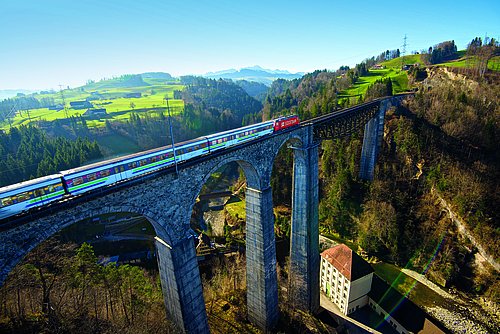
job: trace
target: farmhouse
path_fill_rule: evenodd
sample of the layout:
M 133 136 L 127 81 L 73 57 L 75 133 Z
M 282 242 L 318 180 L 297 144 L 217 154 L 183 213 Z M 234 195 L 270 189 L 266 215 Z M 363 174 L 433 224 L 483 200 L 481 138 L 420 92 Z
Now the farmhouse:
M 435 320 L 377 276 L 371 266 L 357 254 L 344 244 L 340 244 L 321 252 L 320 277 L 320 288 L 340 310 L 343 314 L 348 315 L 367 305 L 377 314 L 381 316 L 393 329 L 402 334 L 415 333 L 445 333 L 445 328 Z
M 47 108 L 50 110 L 56 110 L 58 111 L 64 109 L 63 105 L 61 104 L 55 104 L 57 105 L 52 105 Z
M 139 92 L 139 93 L 132 92 L 134 93 L 127 93 L 125 96 L 125 98 L 139 98 L 143 95 Z
M 96 108 L 94 109 L 87 109 L 87 111 L 82 115 L 87 116 L 98 116 L 107 115 L 106 109 L 104 108 Z
M 71 108 L 76 109 L 80 109 L 93 108 L 93 106 L 90 102 L 83 100 L 85 101 L 76 101 L 70 102 L 70 104 Z

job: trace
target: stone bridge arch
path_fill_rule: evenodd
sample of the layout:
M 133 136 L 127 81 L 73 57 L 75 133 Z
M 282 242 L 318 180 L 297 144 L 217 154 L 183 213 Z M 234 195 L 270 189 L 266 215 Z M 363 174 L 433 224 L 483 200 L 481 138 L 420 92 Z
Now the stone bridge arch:
M 157 234 L 156 241 L 158 261 L 166 305 L 174 321 L 186 332 L 205 333 L 209 331 L 195 251 L 189 224 L 193 206 L 202 186 L 214 170 L 231 161 L 237 161 L 243 168 L 249 184 L 246 191 L 247 213 L 247 261 L 253 261 L 252 273 L 246 273 L 256 280 L 249 285 L 248 298 L 249 319 L 262 329 L 269 330 L 277 321 L 277 292 L 272 195 L 270 184 L 272 169 L 275 157 L 282 146 L 289 142 L 294 153 L 293 180 L 291 252 L 290 278 L 296 290 L 297 301 L 294 306 L 313 312 L 319 307 L 318 183 L 318 145 L 315 141 L 342 136 L 350 133 L 366 122 L 360 171 L 361 177 L 371 179 L 383 131 L 384 114 L 390 103 L 399 104 L 405 96 L 399 96 L 369 103 L 310 122 L 305 122 L 297 128 L 269 137 L 263 138 L 179 165 L 179 174 L 175 173 L 173 167 L 117 185 L 101 194 L 77 198 L 67 202 L 67 206 L 54 213 L 47 209 L 35 219 L 21 226 L 0 232 L 0 285 L 8 273 L 21 258 L 38 243 L 75 221 L 76 217 L 94 216 L 96 212 L 133 212 L 146 217 L 153 225 Z
M 34 247 L 60 230 L 80 220 L 102 214 L 117 212 L 129 212 L 146 217 L 155 229 L 159 268 L 167 311 L 176 323 L 186 332 L 208 332 L 208 325 L 190 223 L 193 205 L 203 185 L 213 172 L 223 165 L 235 161 L 242 168 L 247 179 L 246 199 L 247 205 L 247 262 L 248 267 L 247 274 L 249 319 L 260 328 L 269 329 L 276 323 L 278 315 L 277 298 L 276 256 L 274 237 L 274 218 L 270 180 L 275 157 L 281 147 L 291 141 L 294 145 L 303 146 L 312 130 L 308 127 L 302 127 L 290 132 L 259 140 L 206 157 L 192 163 L 179 165 L 179 174 L 174 173 L 173 169 L 154 174 L 119 185 L 105 193 L 73 199 L 67 202 L 67 207 L 59 208 L 54 213 L 47 209 L 40 217 L 20 226 L 0 233 L 0 284 L 5 279 L 9 271 Z

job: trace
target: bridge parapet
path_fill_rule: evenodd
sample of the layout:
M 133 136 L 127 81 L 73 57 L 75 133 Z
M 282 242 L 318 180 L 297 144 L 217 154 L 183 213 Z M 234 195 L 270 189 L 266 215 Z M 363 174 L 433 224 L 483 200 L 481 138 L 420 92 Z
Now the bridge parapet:
M 378 99 L 350 108 L 324 115 L 308 121 L 308 123 L 312 123 L 314 136 L 314 141 L 318 142 L 322 140 L 333 139 L 349 136 L 361 130 L 363 126 L 376 116 L 382 106 L 395 106 L 400 105 L 404 98 L 414 95 L 412 93 L 408 93 Z

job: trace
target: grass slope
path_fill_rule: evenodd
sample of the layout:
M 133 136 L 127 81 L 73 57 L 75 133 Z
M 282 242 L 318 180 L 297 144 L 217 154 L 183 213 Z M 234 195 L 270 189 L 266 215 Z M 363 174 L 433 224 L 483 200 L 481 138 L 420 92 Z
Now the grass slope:
M 416 304 L 422 307 L 425 306 L 431 307 L 436 305 L 441 306 L 446 305 L 446 299 L 428 287 L 420 283 L 413 278 L 405 274 L 397 267 L 391 264 L 381 262 L 376 264 L 372 264 L 376 274 L 388 283 L 402 294 L 405 295 Z
M 457 51 L 458 59 L 452 60 L 437 64 L 432 66 L 453 67 L 458 67 L 469 68 L 474 66 L 477 61 L 475 57 L 466 57 L 466 50 Z M 394 59 L 383 62 L 379 64 L 386 69 L 400 69 L 403 63 L 403 59 L 400 57 Z M 404 56 L 404 64 L 419 64 L 424 65 L 420 54 L 412 55 Z M 488 64 L 488 68 L 493 71 L 500 71 L 500 56 L 496 56 L 489 60 Z
M 401 69 L 403 63 L 406 64 L 413 64 L 417 63 L 419 64 L 423 64 L 423 60 L 422 62 L 420 53 L 415 55 L 409 55 L 392 59 L 381 63 L 378 65 L 380 65 L 387 69 Z
M 369 74 L 366 76 L 359 77 L 355 84 L 349 88 L 339 93 L 338 98 L 344 98 L 359 97 L 360 95 L 364 96 L 369 86 L 374 84 L 378 80 L 389 78 L 391 78 L 393 85 L 393 92 L 398 93 L 406 91 L 408 88 L 408 81 L 407 72 L 390 68 L 388 69 L 380 69 L 382 70 L 375 69 L 369 70 Z

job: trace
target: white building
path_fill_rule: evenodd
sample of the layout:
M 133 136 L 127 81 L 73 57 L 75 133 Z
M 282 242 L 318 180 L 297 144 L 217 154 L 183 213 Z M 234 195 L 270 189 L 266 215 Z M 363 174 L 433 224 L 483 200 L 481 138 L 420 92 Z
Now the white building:
M 418 333 L 440 334 L 446 332 L 445 328 L 434 319 L 377 276 L 374 276 L 374 271 L 368 263 L 344 244 L 340 244 L 321 252 L 320 278 L 321 290 L 339 307 L 340 311 L 346 315 L 350 314 L 367 304 L 382 320 L 376 320 L 376 329 L 385 332 L 381 328 L 383 321 L 395 331 L 401 334 Z
M 331 300 L 334 303 L 338 306 L 342 313 L 346 315 L 368 304 L 368 294 L 371 288 L 373 275 L 373 269 L 368 263 L 344 244 L 340 244 L 321 253 L 321 265 L 320 280 L 321 288 Z

